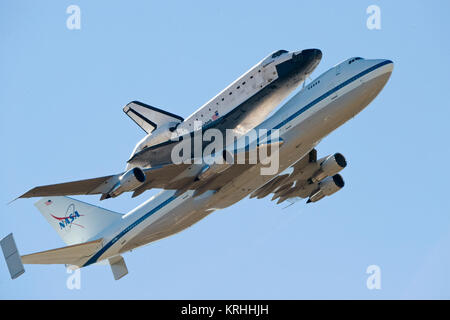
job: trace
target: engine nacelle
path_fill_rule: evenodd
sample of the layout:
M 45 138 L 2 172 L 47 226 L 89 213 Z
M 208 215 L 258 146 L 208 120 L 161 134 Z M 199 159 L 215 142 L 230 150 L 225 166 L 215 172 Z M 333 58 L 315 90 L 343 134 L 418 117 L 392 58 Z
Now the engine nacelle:
M 312 202 L 316 202 L 320 200 L 326 196 L 329 196 L 335 193 L 344 187 L 344 181 L 341 175 L 337 174 L 333 176 L 325 178 L 324 180 L 319 183 L 319 187 L 318 190 L 313 193 L 308 200 L 307 203 Z
M 340 153 L 336 153 L 333 155 L 331 155 L 325 158 L 326 159 L 320 163 L 320 168 L 311 178 L 311 182 L 317 182 L 337 174 L 339 172 L 346 167 L 347 163 L 344 156 Z
M 120 175 L 118 183 L 108 193 L 105 198 L 116 197 L 125 192 L 134 190 L 143 184 L 146 180 L 146 176 L 142 169 L 136 167 L 126 171 L 121 177 Z

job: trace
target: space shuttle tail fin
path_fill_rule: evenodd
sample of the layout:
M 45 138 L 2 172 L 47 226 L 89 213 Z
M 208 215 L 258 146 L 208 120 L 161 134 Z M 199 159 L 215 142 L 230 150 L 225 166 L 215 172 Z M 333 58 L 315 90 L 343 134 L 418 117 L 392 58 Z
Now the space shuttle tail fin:
M 179 123 L 185 121 L 182 117 L 154 107 L 150 106 L 138 101 L 133 101 L 126 105 L 123 110 L 130 118 L 148 134 L 152 132 L 159 127 L 170 122 L 175 123 Z
M 82 243 L 92 239 L 106 228 L 121 218 L 122 214 L 104 209 L 90 204 L 67 197 L 61 196 L 54 196 L 40 199 L 35 205 L 37 208 L 66 244 L 71 245 Z

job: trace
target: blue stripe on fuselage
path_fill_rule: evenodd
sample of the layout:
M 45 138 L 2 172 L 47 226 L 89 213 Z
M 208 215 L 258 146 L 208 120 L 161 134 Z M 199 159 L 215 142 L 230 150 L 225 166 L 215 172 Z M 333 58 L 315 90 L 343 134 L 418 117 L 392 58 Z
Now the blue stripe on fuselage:
M 275 130 L 280 128 L 295 118 L 315 105 L 337 91 L 365 75 L 383 66 L 393 62 L 386 60 L 382 62 L 365 70 L 358 74 L 350 78 L 344 82 L 330 90 L 321 96 L 317 98 L 290 116 L 274 127 Z
M 98 258 L 112 246 L 121 238 L 127 233 L 146 219 L 165 206 L 177 198 L 177 197 L 172 196 L 154 208 L 131 224 L 126 228 L 123 230 L 116 236 L 104 246 L 84 264 L 83 267 L 94 263 L 97 262 Z

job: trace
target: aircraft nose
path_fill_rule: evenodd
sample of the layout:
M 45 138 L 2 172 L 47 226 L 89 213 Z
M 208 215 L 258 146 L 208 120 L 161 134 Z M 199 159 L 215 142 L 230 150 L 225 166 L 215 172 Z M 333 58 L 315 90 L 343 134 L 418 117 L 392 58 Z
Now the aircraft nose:
M 364 85 L 366 92 L 370 92 L 373 96 L 373 99 L 381 91 L 386 84 L 390 78 L 393 70 L 393 65 L 394 65 L 392 60 L 384 59 L 377 59 L 373 61 L 375 69 L 372 76 L 371 75 L 368 79 L 364 81 Z
M 313 48 L 314 49 L 307 49 L 300 51 L 294 52 L 293 58 L 298 57 L 296 58 L 301 59 L 301 57 L 307 58 L 309 60 L 321 60 L 322 58 L 322 54 L 321 50 Z
M 387 71 L 388 72 L 392 72 L 394 67 L 394 64 L 392 60 L 388 59 L 382 59 L 381 62 L 383 66 L 383 69 Z
M 394 65 L 394 64 L 392 60 L 386 59 L 388 60 L 385 60 L 387 65 L 390 69 L 392 72 Z
M 303 52 L 304 54 L 317 60 L 321 60 L 322 58 L 322 51 L 318 49 L 305 49 L 307 50 L 303 50 Z
M 392 60 L 388 59 L 385 59 L 379 58 L 377 59 L 372 59 L 364 60 L 362 61 L 366 61 L 364 65 L 365 66 L 377 69 L 378 70 L 378 74 L 380 74 L 388 72 L 392 73 L 392 72 L 394 68 L 394 64 Z
M 288 60 L 282 62 L 277 65 L 277 71 L 280 78 L 287 75 L 292 76 L 293 74 L 306 75 L 312 72 L 318 64 L 322 58 L 322 54 L 321 50 L 317 49 L 306 49 L 301 51 L 294 51 Z

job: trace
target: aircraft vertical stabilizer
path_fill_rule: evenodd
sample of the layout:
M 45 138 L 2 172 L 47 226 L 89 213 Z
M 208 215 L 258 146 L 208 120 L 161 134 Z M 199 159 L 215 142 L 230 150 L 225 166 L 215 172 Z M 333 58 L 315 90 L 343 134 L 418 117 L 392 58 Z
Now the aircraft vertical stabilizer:
M 35 205 L 42 214 L 63 240 L 66 244 L 71 245 L 86 242 L 94 237 L 107 227 L 121 218 L 121 214 L 67 197 L 59 196 L 51 197 L 41 198 Z
M 132 101 L 123 108 L 123 111 L 139 126 L 148 134 L 152 132 L 159 127 L 170 122 L 175 123 L 180 123 L 184 121 L 182 117 L 160 109 L 154 107 L 143 103 L 138 101 Z

